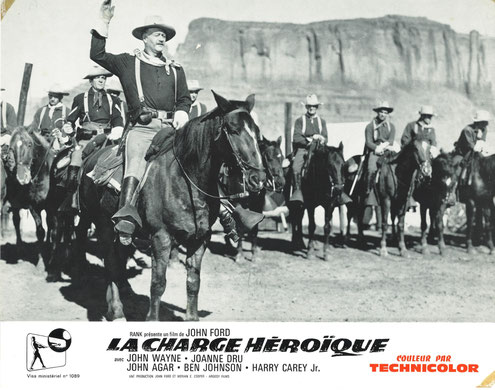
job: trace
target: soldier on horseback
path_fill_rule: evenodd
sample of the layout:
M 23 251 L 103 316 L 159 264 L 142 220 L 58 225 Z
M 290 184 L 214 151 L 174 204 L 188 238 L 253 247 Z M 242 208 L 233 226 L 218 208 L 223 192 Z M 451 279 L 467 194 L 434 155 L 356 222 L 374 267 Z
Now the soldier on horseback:
M 324 103 L 319 102 L 316 94 L 311 94 L 306 97 L 305 105 L 306 113 L 296 119 L 293 129 L 293 137 L 292 142 L 294 151 L 294 155 L 292 168 L 293 174 L 293 191 L 290 202 L 303 202 L 301 187 L 302 174 L 303 168 L 309 159 L 318 142 L 327 143 L 328 139 L 327 129 L 325 120 L 317 114 L 318 107 Z
M 121 113 L 124 125 L 125 127 L 127 116 L 128 110 L 128 106 L 126 102 L 119 95 L 123 92 L 119 81 L 117 79 L 111 78 L 107 84 L 107 88 L 106 89 L 108 93 L 112 96 L 115 102 L 117 108 Z
M 403 147 L 416 139 L 421 141 L 423 140 L 427 142 L 432 146 L 436 147 L 437 143 L 435 130 L 431 124 L 433 116 L 436 116 L 433 109 L 432 105 L 424 105 L 418 112 L 420 116 L 416 121 L 408 123 L 405 128 L 402 135 L 401 140 L 401 147 Z
M 0 146 L 3 150 L 4 146 L 8 146 L 10 142 L 11 136 L 14 130 L 17 126 L 17 119 L 14 107 L 9 103 L 4 101 L 2 96 L 0 103 L 0 125 L 1 129 L 0 138 Z M 2 94 L 3 95 L 4 88 L 1 88 Z M 5 158 L 5 153 L 1 155 Z
M 135 50 L 133 55 L 125 53 L 117 55 L 107 53 L 105 49 L 109 24 L 115 12 L 110 0 L 105 0 L 101 6 L 99 26 L 92 30 L 90 58 L 119 77 L 129 106 L 129 121 L 127 130 L 123 137 L 125 144 L 125 169 L 123 186 L 120 198 L 120 210 L 114 215 L 115 227 L 123 244 L 130 244 L 136 225 L 142 224 L 134 203 L 134 196 L 145 173 L 146 163 L 144 158 L 154 136 L 162 129 L 170 132 L 181 127 L 187 122 L 191 101 L 184 71 L 182 66 L 164 57 L 163 52 L 166 42 L 176 35 L 175 29 L 163 23 L 162 18 L 158 16 L 148 17 L 144 25 L 134 29 L 131 34 L 144 43 L 144 50 Z
M 78 183 L 78 176 L 83 160 L 96 149 L 100 147 L 105 143 L 107 139 L 114 140 L 120 138 L 123 130 L 123 121 L 121 113 L 116 107 L 114 99 L 104 89 L 107 77 L 111 77 L 112 74 L 99 66 L 94 66 L 84 78 L 89 80 L 91 86 L 89 90 L 76 96 L 73 101 L 72 109 L 67 118 L 67 122 L 62 129 L 66 134 L 72 134 L 74 128 L 77 128 L 75 137 L 77 145 L 72 153 L 68 171 L 67 188 L 69 192 L 73 192 L 77 189 Z M 72 208 L 78 208 L 74 203 Z
M 203 103 L 199 102 L 198 97 L 199 91 L 204 90 L 201 88 L 198 80 L 189 80 L 188 87 L 192 103 L 189 113 L 189 120 L 201 116 L 207 112 L 207 106 Z
M 483 152 L 485 145 L 488 125 L 491 118 L 489 112 L 485 110 L 477 110 L 472 124 L 467 125 L 462 131 L 455 145 L 453 162 L 455 166 L 460 165 L 462 167 L 459 176 L 459 184 L 461 185 L 466 183 L 468 179 L 468 171 L 474 152 Z
M 63 145 L 69 143 L 72 133 L 72 128 L 66 126 L 66 130 L 71 131 L 67 135 L 64 130 L 62 130 L 64 124 L 66 123 L 69 110 L 62 102 L 63 97 L 70 95 L 57 86 L 52 86 L 48 91 L 48 104 L 41 107 L 37 110 L 34 116 L 33 121 L 30 126 L 32 131 L 40 133 L 41 135 L 49 140 L 53 139 L 52 149 L 56 151 L 60 149 Z

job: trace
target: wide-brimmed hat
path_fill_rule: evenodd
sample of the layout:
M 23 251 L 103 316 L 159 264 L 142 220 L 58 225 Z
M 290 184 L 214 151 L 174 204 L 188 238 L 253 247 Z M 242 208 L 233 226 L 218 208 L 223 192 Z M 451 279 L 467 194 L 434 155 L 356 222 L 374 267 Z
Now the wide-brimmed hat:
M 203 90 L 203 89 L 200 85 L 198 80 L 188 80 L 187 82 L 188 86 L 188 90 L 191 91 L 198 91 Z
M 306 106 L 317 106 L 325 104 L 321 102 L 320 103 L 316 94 L 310 94 L 306 96 L 305 102 L 302 102 L 300 103 Z
M 164 24 L 161 16 L 154 15 L 152 16 L 147 16 L 145 19 L 144 25 L 136 28 L 132 31 L 132 35 L 137 39 L 142 40 L 143 33 L 150 28 L 159 28 L 165 33 L 167 42 L 177 34 L 174 28 L 168 25 Z
M 485 110 L 477 110 L 473 119 L 473 122 L 486 122 L 490 121 L 491 117 L 489 112 Z
M 53 86 L 52 84 L 48 91 L 49 96 L 51 94 L 56 95 L 67 96 L 70 94 L 67 92 L 62 88 L 58 85 L 54 84 Z
M 420 110 L 417 112 L 421 115 L 429 115 L 434 116 L 438 115 L 434 112 L 433 106 L 429 105 L 423 105 L 425 106 L 421 106 Z
M 92 66 L 88 73 L 84 78 L 85 79 L 90 79 L 90 80 L 98 76 L 104 76 L 109 77 L 113 76 L 113 74 L 102 67 L 97 65 L 93 66 Z
M 109 80 L 110 81 L 106 84 L 106 88 L 105 89 L 110 93 L 117 93 L 119 94 L 123 92 L 123 90 L 120 81 L 119 82 L 118 78 L 113 78 Z
M 379 101 L 376 107 L 372 109 L 374 110 L 372 111 L 378 112 L 382 110 L 386 110 L 389 113 L 393 112 L 394 108 L 390 105 L 388 101 L 382 100 L 384 101 Z

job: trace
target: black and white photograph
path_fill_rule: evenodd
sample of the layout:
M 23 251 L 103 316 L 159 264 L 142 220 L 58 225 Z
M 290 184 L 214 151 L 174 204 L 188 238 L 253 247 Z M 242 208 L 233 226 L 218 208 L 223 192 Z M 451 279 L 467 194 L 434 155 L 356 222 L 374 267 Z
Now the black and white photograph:
M 211 0 L 159 1 L 103 0 L 3 0 L 1 30 L 1 198 L 0 321 L 77 321 L 322 322 L 436 322 L 494 323 L 495 253 L 492 235 L 495 227 L 495 3 L 490 0 L 391 1 Z

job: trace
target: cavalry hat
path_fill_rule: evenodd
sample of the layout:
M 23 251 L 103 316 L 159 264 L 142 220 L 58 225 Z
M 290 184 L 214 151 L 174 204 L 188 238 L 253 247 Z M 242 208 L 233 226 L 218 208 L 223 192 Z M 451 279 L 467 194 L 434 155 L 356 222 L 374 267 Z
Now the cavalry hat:
M 489 112 L 485 110 L 478 110 L 477 112 L 476 110 L 475 116 L 473 119 L 474 122 L 486 122 L 490 121 L 491 117 Z
M 394 109 L 389 103 L 388 101 L 379 101 L 378 105 L 374 108 L 373 107 L 373 111 L 378 112 L 382 110 L 386 110 L 389 113 L 391 113 Z
M 189 91 L 199 91 L 204 89 L 200 86 L 200 85 L 198 80 L 190 80 L 187 82 Z
M 316 94 L 310 94 L 306 96 L 305 102 L 302 102 L 300 103 L 306 106 L 316 106 L 324 104 L 325 103 L 319 102 L 318 98 Z
M 90 80 L 98 76 L 104 76 L 109 77 L 113 76 L 113 74 L 102 67 L 97 65 L 94 65 L 90 70 L 86 76 L 85 75 L 84 79 L 90 79 Z
M 174 28 L 168 25 L 164 24 L 161 16 L 154 15 L 152 16 L 147 16 L 145 19 L 144 25 L 137 27 L 132 31 L 132 35 L 137 39 L 142 40 L 143 34 L 147 29 L 152 28 L 159 28 L 165 33 L 167 42 L 177 34 Z
M 436 116 L 436 114 L 434 111 L 433 106 L 429 105 L 423 105 L 425 106 L 421 106 L 420 110 L 417 112 L 421 115 L 427 115 Z
M 109 81 L 106 85 L 106 90 L 110 93 L 112 92 L 117 93 L 119 94 L 123 92 L 123 90 L 119 81 L 117 78 L 113 78 L 109 80 Z
M 68 96 L 69 94 L 69 93 L 62 89 L 60 86 L 56 85 L 52 85 L 48 90 L 48 94 L 59 95 L 64 96 Z

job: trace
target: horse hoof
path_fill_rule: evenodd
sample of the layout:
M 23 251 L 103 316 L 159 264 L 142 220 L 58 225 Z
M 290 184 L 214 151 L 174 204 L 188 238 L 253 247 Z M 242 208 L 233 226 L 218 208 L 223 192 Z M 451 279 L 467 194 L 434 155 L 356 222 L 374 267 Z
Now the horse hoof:
M 401 250 L 400 251 L 400 256 L 404 258 L 409 258 L 409 252 L 407 250 L 403 249 Z
M 468 247 L 467 251 L 469 255 L 473 255 L 477 254 L 477 252 L 475 248 L 473 247 Z
M 186 321 L 198 322 L 199 320 L 199 316 L 197 315 L 186 315 L 185 320 Z
M 317 256 L 313 253 L 309 253 L 306 255 L 306 259 L 312 261 L 313 261 L 317 260 Z
M 386 257 L 388 256 L 388 252 L 386 248 L 381 248 L 379 254 L 382 257 Z
M 425 246 L 426 247 L 422 247 L 421 253 L 423 254 L 421 255 L 429 255 L 430 253 L 429 248 Z
M 325 254 L 324 257 L 324 261 L 328 262 L 332 260 L 332 256 L 329 254 Z
M 49 283 L 53 283 L 62 280 L 61 273 L 48 273 L 47 278 L 46 276 L 46 281 Z
M 245 257 L 241 254 L 242 255 L 237 254 L 239 255 L 236 255 L 235 260 L 236 263 L 240 263 L 245 261 Z

